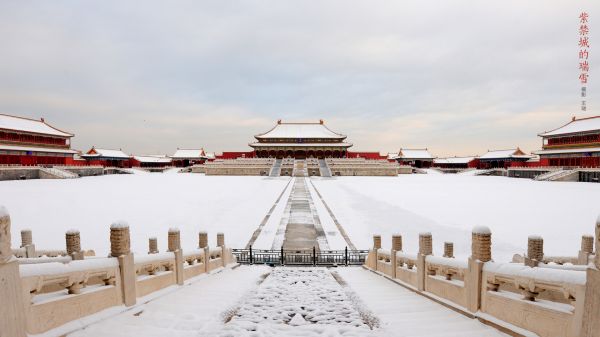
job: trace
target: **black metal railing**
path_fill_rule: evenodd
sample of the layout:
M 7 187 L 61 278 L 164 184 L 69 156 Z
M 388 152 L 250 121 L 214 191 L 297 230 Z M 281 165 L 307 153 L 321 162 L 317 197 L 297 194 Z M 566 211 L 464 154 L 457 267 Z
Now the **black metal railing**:
M 265 250 L 253 249 L 251 245 L 248 249 L 233 249 L 232 251 L 238 262 L 242 264 L 257 264 L 299 266 L 332 266 L 336 265 L 340 266 L 357 265 L 363 265 L 368 254 L 368 250 L 348 250 L 347 246 L 344 250 L 317 250 L 314 246 L 312 250 L 290 250 L 282 248 L 278 250 Z

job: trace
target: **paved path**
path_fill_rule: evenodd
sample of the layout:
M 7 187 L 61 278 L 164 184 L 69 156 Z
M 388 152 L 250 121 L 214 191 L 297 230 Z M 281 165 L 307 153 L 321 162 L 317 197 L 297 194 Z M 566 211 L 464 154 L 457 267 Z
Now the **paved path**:
M 300 336 L 304 337 L 331 336 L 359 337 L 380 336 L 415 337 L 419 336 L 440 337 L 501 337 L 506 335 L 473 319 L 468 318 L 422 296 L 416 294 L 378 275 L 359 267 L 336 268 L 319 268 L 243 266 L 233 270 L 225 270 L 219 273 L 202 277 L 188 285 L 149 302 L 70 334 L 69 337 L 121 337 L 142 336 L 147 337 L 250 336 L 254 337 L 281 336 Z
M 361 268 L 338 268 L 336 272 L 356 294 L 380 321 L 380 329 L 388 332 L 381 335 L 390 336 L 415 337 L 419 336 L 436 337 L 493 337 L 508 336 L 495 329 L 483 324 L 475 319 L 471 319 L 407 289 L 379 275 Z

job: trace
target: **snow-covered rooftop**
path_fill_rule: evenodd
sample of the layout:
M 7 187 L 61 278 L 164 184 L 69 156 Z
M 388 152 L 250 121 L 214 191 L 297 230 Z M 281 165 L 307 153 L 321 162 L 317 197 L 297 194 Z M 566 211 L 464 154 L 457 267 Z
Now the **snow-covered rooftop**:
M 429 153 L 427 149 L 400 149 L 400 150 L 398 154 L 398 158 L 405 159 L 433 159 L 433 156 Z
M 568 149 L 561 149 L 543 150 L 532 152 L 537 155 L 546 154 L 552 154 L 573 153 L 581 153 L 596 152 L 600 152 L 600 147 L 596 147 L 592 148 L 588 148 Z
M 314 142 L 310 143 L 260 143 L 256 142 L 248 144 L 252 147 L 269 147 L 274 146 L 297 147 L 311 147 L 315 146 L 332 147 L 349 147 L 353 145 L 347 142 L 331 143 Z
M 481 156 L 480 155 L 480 159 L 497 159 L 518 158 L 530 158 L 533 156 L 525 154 L 523 151 L 518 148 L 515 149 L 499 150 L 488 150 L 488 152 Z
M 171 157 L 171 158 L 176 159 L 206 159 L 207 157 L 203 149 L 202 148 L 200 149 L 177 149 L 177 150 Z
M 74 134 L 67 133 L 53 127 L 45 123 L 44 119 L 37 120 L 21 117 L 12 116 L 10 115 L 0 114 L 0 129 L 19 131 L 40 134 L 56 136 L 67 137 L 72 137 Z
M 544 137 L 549 136 L 554 136 L 558 135 L 578 133 L 591 132 L 595 131 L 600 132 L 600 116 L 591 117 L 578 119 L 574 118 L 568 123 L 558 128 L 551 131 L 545 132 L 538 135 Z
M 91 158 L 95 157 L 110 158 L 114 158 L 127 159 L 131 157 L 125 153 L 121 150 L 104 149 L 98 148 L 93 147 L 92 149 L 85 154 L 80 155 L 83 157 Z
M 146 155 L 142 156 L 134 156 L 134 159 L 142 163 L 169 163 L 173 160 L 172 159 L 163 155 Z
M 341 134 L 335 133 L 325 126 L 323 121 L 315 123 L 291 123 L 283 122 L 279 120 L 275 127 L 265 133 L 254 136 L 258 139 L 275 138 L 318 138 L 341 139 L 346 138 L 346 136 Z
M 21 146 L 17 146 L 0 144 L 0 150 L 17 151 L 35 152 L 48 153 L 56 153 L 75 154 L 78 152 L 77 151 L 69 149 L 48 148 L 42 147 Z
M 475 159 L 476 158 L 472 156 L 470 157 L 456 157 L 442 158 L 434 159 L 434 163 L 439 164 L 467 164 Z

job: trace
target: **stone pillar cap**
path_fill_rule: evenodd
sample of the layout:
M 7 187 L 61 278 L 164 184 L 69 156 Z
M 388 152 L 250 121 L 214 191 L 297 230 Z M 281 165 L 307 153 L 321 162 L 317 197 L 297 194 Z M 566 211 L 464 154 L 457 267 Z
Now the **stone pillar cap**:
M 543 240 L 543 238 L 541 236 L 537 235 L 532 235 L 528 236 L 528 239 L 533 240 Z
M 475 226 L 474 228 L 473 226 L 472 233 L 475 234 L 491 234 L 491 230 L 486 226 Z
M 421 232 L 420 231 L 419 236 L 432 236 L 431 232 Z
M 4 217 L 9 216 L 9 213 L 5 206 L 1 205 L 0 206 L 0 217 Z M 599 219 L 600 221 L 600 218 Z
M 113 229 L 122 229 L 129 228 L 129 224 L 125 221 L 118 221 L 111 224 L 110 228 Z
M 171 227 L 170 229 L 169 227 L 169 233 L 178 233 L 180 232 L 179 228 L 175 227 Z
M 80 234 L 80 231 L 76 229 L 71 229 L 67 231 L 66 230 L 66 234 L 72 235 L 75 234 Z

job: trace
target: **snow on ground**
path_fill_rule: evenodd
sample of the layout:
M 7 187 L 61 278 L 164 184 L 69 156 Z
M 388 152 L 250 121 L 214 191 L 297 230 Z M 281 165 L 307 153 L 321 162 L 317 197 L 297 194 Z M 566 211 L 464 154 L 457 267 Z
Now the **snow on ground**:
M 453 311 L 435 302 L 406 289 L 374 273 L 358 267 L 349 267 L 333 269 L 322 268 L 243 266 L 238 268 L 200 277 L 184 287 L 145 302 L 140 300 L 138 305 L 126 311 L 104 319 L 68 335 L 70 337 L 138 336 L 151 337 L 192 337 L 213 336 L 230 337 L 315 336 L 346 337 L 371 336 L 500 337 L 505 336 L 494 329 Z
M 313 185 L 308 182 L 308 186 L 310 193 L 321 223 L 323 229 L 326 235 L 329 247 L 332 250 L 341 250 L 345 249 L 348 245 L 344 238 L 341 234 L 322 201 L 319 197 L 314 189 Z
M 276 205 L 268 219 L 260 234 L 257 238 L 254 243 L 253 248 L 260 249 L 271 249 L 277 233 L 277 231 L 284 215 L 285 210 L 287 202 L 291 193 L 295 177 L 294 179 L 293 177 Z M 283 236 L 279 240 L 283 241 Z M 286 217 L 287 220 L 287 214 Z
M 496 337 L 507 336 L 490 327 L 483 324 L 477 320 L 469 318 L 402 287 L 381 276 L 357 267 L 339 268 L 335 271 L 340 275 L 349 288 L 358 296 L 380 321 L 381 336 L 442 337 Z
M 108 336 L 119 337 L 141 336 L 146 337 L 183 337 L 212 336 L 203 332 L 212 331 L 222 326 L 224 318 L 240 299 L 256 288 L 258 282 L 262 280 L 263 275 L 270 271 L 269 267 L 253 266 L 243 266 L 233 270 L 224 270 L 219 273 L 203 277 L 189 285 L 167 295 L 136 307 L 124 313 L 91 325 L 86 328 L 68 335 L 70 337 L 104 337 Z
M 470 254 L 470 230 L 477 225 L 489 226 L 492 231 L 494 258 L 498 261 L 509 261 L 513 254 L 525 252 L 528 235 L 537 234 L 544 238 L 545 253 L 549 255 L 565 255 L 576 256 L 580 246 L 581 235 L 593 233 L 595 221 L 600 211 L 600 184 L 572 182 L 546 182 L 502 177 L 470 176 L 445 174 L 441 175 L 401 175 L 397 177 L 343 177 L 332 179 L 312 179 L 315 185 L 358 249 L 372 247 L 372 234 L 383 234 L 383 248 L 391 247 L 391 234 L 403 233 L 404 251 L 417 252 L 419 232 L 430 231 L 433 235 L 435 254 L 442 255 L 444 241 L 454 241 L 455 255 L 464 257 Z
M 216 244 L 216 232 L 224 232 L 227 246 L 243 247 L 286 185 L 287 180 L 276 180 L 259 177 L 239 177 L 207 176 L 199 174 L 171 174 L 152 173 L 128 175 L 111 175 L 76 179 L 50 180 L 0 181 L 0 204 L 6 206 L 11 215 L 13 247 L 19 247 L 21 229 L 32 229 L 34 243 L 38 249 L 64 249 L 65 242 L 64 233 L 71 228 L 80 229 L 83 249 L 94 249 L 98 255 L 105 256 L 109 250 L 109 227 L 114 221 L 124 220 L 129 223 L 132 237 L 132 250 L 137 253 L 146 253 L 148 248 L 148 238 L 154 236 L 158 238 L 160 251 L 166 250 L 167 234 L 169 227 L 177 227 L 181 230 L 182 248 L 189 249 L 197 247 L 199 230 L 208 231 L 210 245 Z

